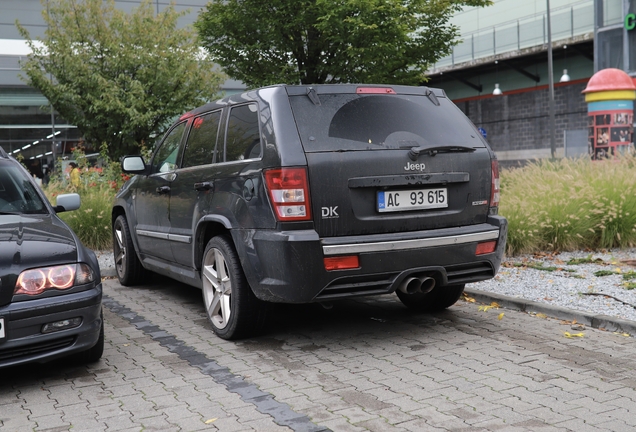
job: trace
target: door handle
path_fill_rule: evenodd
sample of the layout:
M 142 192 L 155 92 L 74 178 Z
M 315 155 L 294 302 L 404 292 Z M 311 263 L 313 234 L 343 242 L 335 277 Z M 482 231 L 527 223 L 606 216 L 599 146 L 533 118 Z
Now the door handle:
M 207 181 L 203 182 L 198 182 L 194 184 L 194 189 L 198 191 L 203 191 L 214 190 L 214 186 L 213 182 L 210 182 Z
M 170 188 L 171 187 L 167 186 L 156 187 L 156 192 L 161 195 L 162 194 L 166 194 L 170 192 Z

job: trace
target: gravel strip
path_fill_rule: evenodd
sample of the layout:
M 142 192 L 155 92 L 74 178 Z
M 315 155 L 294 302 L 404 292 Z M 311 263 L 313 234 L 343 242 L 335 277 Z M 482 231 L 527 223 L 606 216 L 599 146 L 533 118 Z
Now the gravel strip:
M 636 322 L 636 289 L 630 290 L 626 283 L 633 282 L 636 287 L 636 249 L 625 249 L 590 252 L 571 252 L 556 254 L 526 255 L 507 258 L 494 279 L 469 285 L 470 289 L 513 297 L 585 312 L 598 315 L 605 315 Z M 96 251 L 102 273 L 114 275 L 114 260 L 112 251 Z M 579 264 L 567 264 L 574 259 L 593 261 Z M 604 276 L 597 276 L 598 272 L 612 273 Z M 635 278 L 628 279 L 632 272 Z
M 570 252 L 551 255 L 529 255 L 507 258 L 494 279 L 469 285 L 471 289 L 519 298 L 599 315 L 605 315 L 636 322 L 636 289 L 628 289 L 627 283 L 632 282 L 636 287 L 636 249 L 589 252 Z M 568 263 L 575 259 L 593 261 L 579 264 Z

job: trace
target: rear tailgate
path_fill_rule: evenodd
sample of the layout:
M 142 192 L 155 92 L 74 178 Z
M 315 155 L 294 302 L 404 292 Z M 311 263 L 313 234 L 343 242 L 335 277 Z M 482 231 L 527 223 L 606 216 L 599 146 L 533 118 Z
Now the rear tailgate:
M 489 205 L 491 182 L 491 157 L 485 141 L 465 116 L 442 93 L 427 97 L 428 88 L 416 89 L 420 94 L 401 94 L 400 88 L 412 92 L 411 88 L 392 87 L 390 94 L 360 92 L 355 86 L 343 86 L 333 93 L 333 87 L 323 88 L 318 86 L 295 95 L 290 90 L 290 100 L 307 159 L 310 191 L 315 227 L 321 237 L 404 232 L 472 225 L 486 222 Z
M 485 148 L 470 154 L 439 154 L 434 157 L 421 157 L 419 162 L 427 165 L 423 173 L 404 174 L 404 167 L 407 162 L 406 152 L 388 151 L 380 153 L 376 151 L 348 153 L 316 153 L 308 154 L 310 192 L 316 229 L 321 237 L 412 231 L 471 225 L 486 222 L 490 189 L 490 157 Z M 379 192 L 393 192 L 384 196 L 384 209 L 380 208 L 382 197 L 377 196 Z M 430 200 L 433 208 L 417 209 L 422 205 L 428 205 Z M 405 207 L 404 197 L 407 205 L 414 202 L 416 209 Z M 440 195 L 443 191 L 443 196 L 440 203 Z

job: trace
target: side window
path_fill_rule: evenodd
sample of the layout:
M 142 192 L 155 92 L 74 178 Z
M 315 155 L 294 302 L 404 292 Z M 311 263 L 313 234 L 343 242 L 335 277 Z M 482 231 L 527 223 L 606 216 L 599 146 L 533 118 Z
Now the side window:
M 229 115 L 226 139 L 225 154 L 225 161 L 232 161 L 257 158 L 261 156 L 261 148 L 258 118 L 258 105 L 254 103 L 232 108 Z
M 152 163 L 152 173 L 160 172 L 160 173 L 172 171 L 176 168 L 177 159 L 179 150 L 179 146 L 185 127 L 186 123 L 184 122 L 177 126 L 166 135 L 160 147 L 155 154 Z
M 217 136 L 221 115 L 221 110 L 201 116 L 195 118 L 187 140 L 182 166 L 183 168 L 209 164 L 215 162 L 215 156 Z

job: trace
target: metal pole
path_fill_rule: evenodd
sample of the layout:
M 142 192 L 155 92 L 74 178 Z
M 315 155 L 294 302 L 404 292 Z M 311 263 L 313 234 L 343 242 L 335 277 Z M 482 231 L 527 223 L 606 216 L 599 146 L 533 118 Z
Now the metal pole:
M 51 146 L 52 160 L 51 166 L 48 168 L 48 172 L 52 172 L 55 167 L 56 157 L 55 130 L 54 108 L 52 104 L 49 100 L 50 106 L 50 112 L 52 132 Z M 50 10 L 49 8 L 49 4 L 48 0 L 46 5 L 47 9 L 47 16 Z M 48 73 L 50 78 L 52 84 L 53 82 L 53 78 L 52 73 Z
M 554 86 L 553 67 L 552 48 L 551 31 L 550 8 L 550 1 L 546 0 L 547 6 L 547 25 L 548 47 L 548 66 L 549 88 L 549 127 L 550 141 L 551 157 L 555 158 L 556 154 L 555 131 L 555 105 Z
M 52 104 L 50 105 L 51 109 L 51 117 L 52 135 L 53 133 L 51 145 L 52 159 L 53 163 L 52 161 L 50 168 L 49 166 L 49 171 L 50 171 L 54 168 L 55 164 L 56 152 L 55 133 L 56 133 L 55 129 L 54 110 Z

